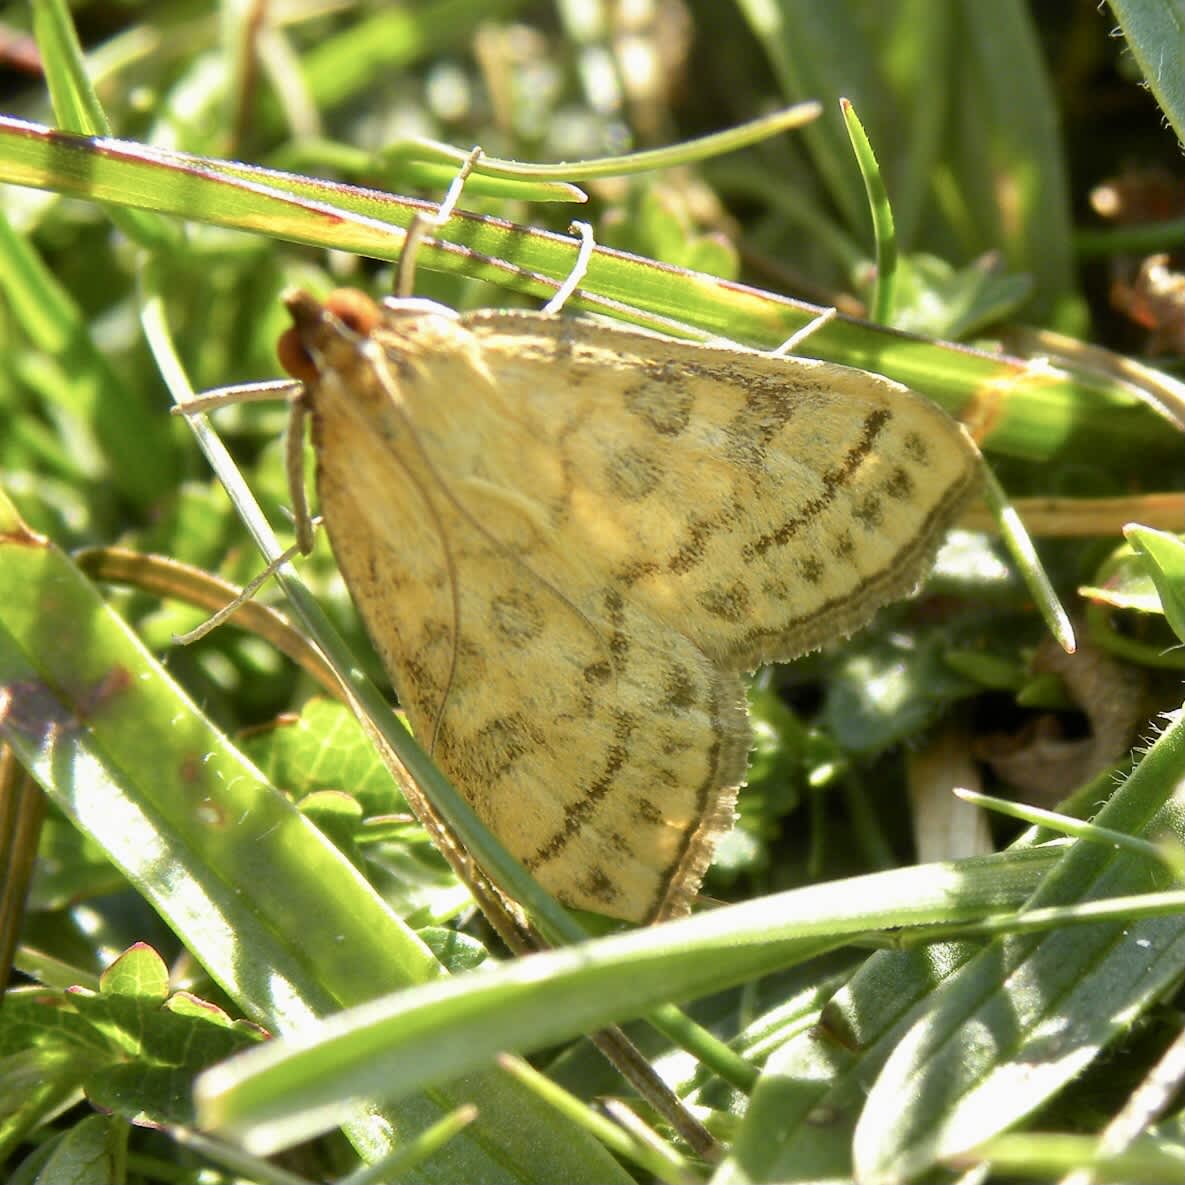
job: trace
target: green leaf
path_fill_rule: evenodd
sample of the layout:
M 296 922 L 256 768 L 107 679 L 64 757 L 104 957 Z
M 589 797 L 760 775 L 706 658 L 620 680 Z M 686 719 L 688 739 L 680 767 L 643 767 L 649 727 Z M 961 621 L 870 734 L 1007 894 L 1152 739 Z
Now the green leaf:
M 1145 567 L 1155 584 L 1163 613 L 1178 639 L 1185 643 L 1185 541 L 1180 536 L 1135 525 L 1130 525 L 1124 529 L 1125 537 L 1142 558 Z
M 862 647 L 853 649 L 839 659 L 833 680 L 828 684 L 824 710 L 825 725 L 844 750 L 862 754 L 875 754 L 930 725 L 951 703 L 975 693 L 976 686 L 954 670 L 945 658 L 951 639 L 942 631 L 933 631 L 920 637 L 893 634 L 872 638 Z
M 233 1021 L 223 1010 L 186 992 L 168 996 L 168 970 L 155 951 L 142 943 L 122 955 L 103 975 L 98 994 L 76 987 L 62 1001 L 104 1036 L 109 1055 L 85 1077 L 82 1085 L 93 1104 L 130 1120 L 193 1125 L 192 1082 L 201 1070 L 259 1041 L 263 1035 L 257 1027 Z
M 942 943 L 920 950 L 876 953 L 826 1005 L 817 1021 L 773 1053 L 765 1065 L 730 1152 L 718 1175 L 720 1181 L 779 1182 L 852 1178 L 852 1140 L 868 1089 L 911 1023 L 915 1007 L 971 958 L 976 948 L 970 944 Z
M 1133 55 L 1140 67 L 1147 85 L 1176 135 L 1179 143 L 1185 143 L 1185 72 L 1181 68 L 1179 48 L 1185 38 L 1185 10 L 1179 0 L 1108 0 Z
M 407 813 L 409 809 L 405 798 L 355 717 L 344 704 L 317 697 L 304 704 L 298 717 L 285 717 L 270 728 L 254 732 L 243 741 L 243 751 L 256 762 L 272 783 L 299 799 L 318 790 L 344 791 L 357 801 L 364 815 Z
M 126 1131 L 119 1122 L 107 1116 L 92 1114 L 77 1122 L 54 1143 L 48 1156 L 40 1166 L 36 1181 L 52 1182 L 56 1185 L 92 1185 L 121 1179 L 124 1157 L 121 1145 L 126 1138 Z

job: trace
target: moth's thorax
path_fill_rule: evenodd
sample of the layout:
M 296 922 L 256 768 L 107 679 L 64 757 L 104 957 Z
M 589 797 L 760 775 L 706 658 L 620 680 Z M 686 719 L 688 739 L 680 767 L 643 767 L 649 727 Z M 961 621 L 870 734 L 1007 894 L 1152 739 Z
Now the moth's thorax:
M 379 320 L 364 336 L 328 316 L 317 323 L 306 348 L 317 365 L 315 379 L 306 380 L 323 501 L 345 497 L 372 526 L 386 526 L 401 514 L 430 519 L 436 531 L 460 530 L 462 520 L 497 516 L 500 542 L 518 555 L 533 551 L 551 528 L 549 513 L 566 499 L 562 455 L 519 398 L 508 399 L 504 380 L 492 375 L 486 345 L 453 315 L 425 301 L 382 307 Z

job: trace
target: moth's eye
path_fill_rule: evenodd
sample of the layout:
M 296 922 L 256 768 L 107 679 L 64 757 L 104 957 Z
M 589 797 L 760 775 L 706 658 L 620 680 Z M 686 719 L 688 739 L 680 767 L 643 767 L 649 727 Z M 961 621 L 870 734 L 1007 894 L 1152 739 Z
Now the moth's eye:
M 316 365 L 303 344 L 300 333 L 295 327 L 290 327 L 281 334 L 277 341 L 276 350 L 277 356 L 283 369 L 294 378 L 307 385 L 316 381 L 318 374 Z
M 324 306 L 325 310 L 336 318 L 352 331 L 362 336 L 368 336 L 377 326 L 381 317 L 379 306 L 360 290 L 343 288 L 333 291 L 326 300 Z

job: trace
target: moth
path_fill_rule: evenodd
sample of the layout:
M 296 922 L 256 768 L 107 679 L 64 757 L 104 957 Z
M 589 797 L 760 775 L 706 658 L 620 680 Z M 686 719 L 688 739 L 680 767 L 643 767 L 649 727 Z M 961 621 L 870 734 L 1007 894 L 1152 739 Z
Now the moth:
M 916 588 L 942 536 L 979 486 L 979 454 L 965 431 L 939 408 L 899 384 L 860 370 L 733 347 L 694 344 L 550 313 L 454 310 L 407 297 L 376 303 L 357 291 L 339 290 L 322 303 L 302 291 L 285 296 L 293 324 L 279 342 L 280 361 L 301 384 L 312 422 L 320 510 L 340 569 L 416 734 L 488 827 L 552 894 L 568 905 L 639 923 L 687 913 L 721 836 L 730 828 L 751 745 L 742 675 L 764 663 L 789 660 L 860 628 L 880 607 Z

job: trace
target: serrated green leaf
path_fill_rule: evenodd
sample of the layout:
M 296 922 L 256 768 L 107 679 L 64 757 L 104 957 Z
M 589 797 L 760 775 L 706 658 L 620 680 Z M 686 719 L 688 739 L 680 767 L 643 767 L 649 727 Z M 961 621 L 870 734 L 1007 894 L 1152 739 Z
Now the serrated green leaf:
M 100 978 L 100 993 L 108 998 L 123 997 L 140 1001 L 152 1007 L 164 1002 L 168 998 L 169 976 L 167 967 L 156 951 L 144 943 L 138 943 L 104 971 Z
M 56 1185 L 96 1185 L 118 1179 L 124 1159 L 119 1145 L 126 1136 L 118 1123 L 108 1116 L 92 1114 L 75 1123 L 54 1145 L 51 1152 L 39 1169 L 36 1185 L 52 1183 Z
M 408 813 L 409 808 L 402 794 L 353 714 L 343 704 L 317 697 L 305 703 L 298 717 L 286 718 L 270 728 L 259 730 L 243 740 L 244 751 L 257 763 L 273 783 L 300 799 L 319 790 L 343 791 L 355 799 L 366 816 Z

